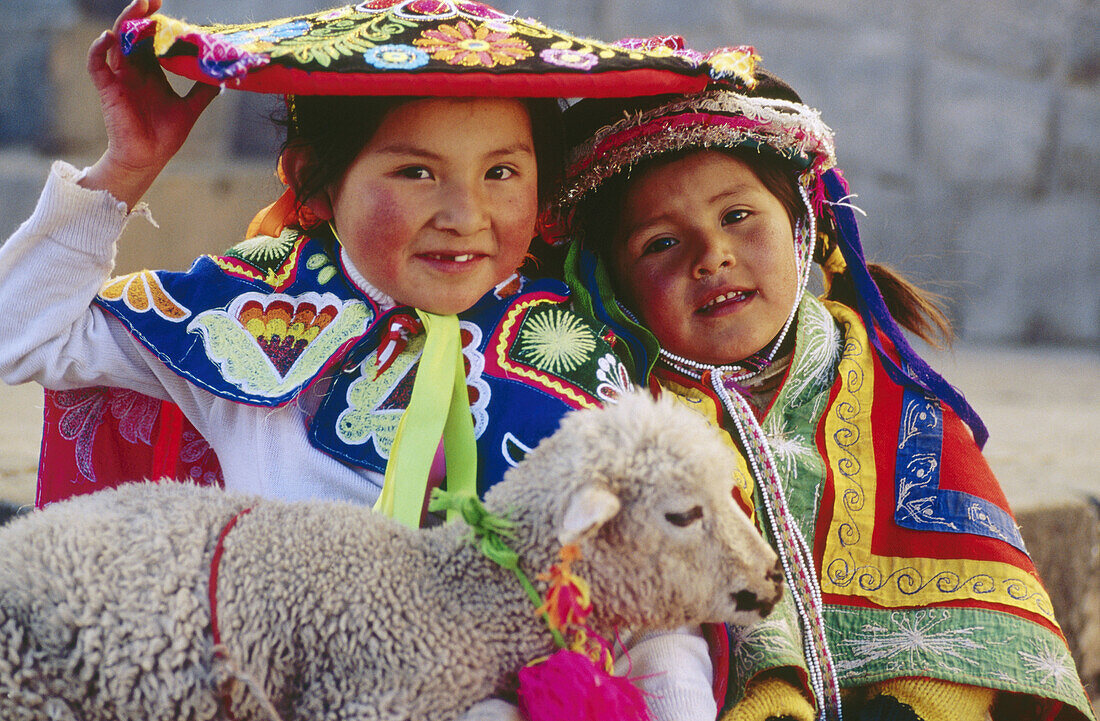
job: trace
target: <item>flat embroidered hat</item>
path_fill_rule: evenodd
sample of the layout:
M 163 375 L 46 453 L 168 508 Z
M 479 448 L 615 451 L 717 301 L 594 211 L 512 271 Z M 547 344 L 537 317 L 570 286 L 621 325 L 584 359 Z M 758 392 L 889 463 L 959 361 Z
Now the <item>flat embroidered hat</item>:
M 909 344 L 869 271 L 852 207 L 848 185 L 836 165 L 833 133 L 816 110 L 804 104 L 791 86 L 756 65 L 759 58 L 751 47 L 740 48 L 743 61 L 737 75 L 740 86 L 712 82 L 701 92 L 619 100 L 584 99 L 566 111 L 566 126 L 572 148 L 564 182 L 554 207 L 544 215 L 541 225 L 544 236 L 557 243 L 578 235 L 577 208 L 609 179 L 627 173 L 640 162 L 666 154 L 691 150 L 746 148 L 780 155 L 789 162 L 807 210 L 806 222 L 795 227 L 795 254 L 800 294 L 805 291 L 812 260 L 821 263 L 828 279 L 833 273 L 848 272 L 856 289 L 856 305 L 867 327 L 878 330 L 893 346 L 901 362 L 887 353 L 877 332 L 869 337 L 887 372 L 898 383 L 914 386 L 948 403 L 971 428 L 980 448 L 989 434 L 980 418 L 959 391 L 930 367 Z M 677 36 L 637 40 L 625 45 L 642 48 L 667 47 L 680 54 L 691 54 Z M 797 310 L 797 299 L 790 316 L 769 350 L 768 363 L 785 336 Z
M 383 95 L 542 97 L 610 97 L 697 92 L 714 83 L 739 90 L 752 76 L 744 73 L 744 48 L 721 48 L 705 55 L 666 47 L 606 43 L 562 33 L 533 20 L 514 17 L 481 3 L 458 0 L 367 0 L 361 3 L 277 20 L 235 25 L 195 25 L 159 14 L 125 23 L 122 29 L 123 52 L 140 51 L 149 45 L 163 68 L 193 80 L 248 91 L 294 95 Z

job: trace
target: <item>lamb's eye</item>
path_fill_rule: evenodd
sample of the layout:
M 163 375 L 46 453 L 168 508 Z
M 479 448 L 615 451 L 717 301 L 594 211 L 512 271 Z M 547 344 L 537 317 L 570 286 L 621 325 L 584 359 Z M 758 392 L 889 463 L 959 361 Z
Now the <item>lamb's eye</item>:
M 665 518 L 674 525 L 681 527 L 685 527 L 702 518 L 703 514 L 703 509 L 698 505 L 683 513 L 666 513 Z

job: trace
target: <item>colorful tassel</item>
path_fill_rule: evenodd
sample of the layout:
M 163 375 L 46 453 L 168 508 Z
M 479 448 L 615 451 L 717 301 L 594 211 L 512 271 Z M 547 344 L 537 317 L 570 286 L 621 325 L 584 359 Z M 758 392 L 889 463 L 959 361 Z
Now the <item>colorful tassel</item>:
M 560 562 L 536 578 L 547 582 L 549 587 L 543 599 L 519 567 L 517 554 L 505 540 L 513 535 L 514 524 L 507 519 L 491 514 L 477 498 L 470 494 L 433 489 L 429 511 L 447 510 L 449 517 L 461 517 L 471 529 L 471 540 L 489 560 L 514 573 L 545 622 L 559 650 L 549 657 L 530 664 L 518 672 L 520 706 L 529 721 L 578 721 L 612 719 L 620 721 L 649 721 L 650 717 L 643 693 L 629 678 L 613 675 L 613 659 L 610 643 L 587 628 L 586 620 L 593 608 L 588 584 L 571 570 L 572 563 L 581 557 L 577 545 L 567 544 L 560 551 Z
M 551 624 L 564 633 L 573 628 L 582 627 L 592 608 L 589 588 L 586 582 L 571 572 L 571 563 L 580 558 L 580 550 L 574 543 L 563 546 L 560 552 L 561 563 L 552 565 L 549 571 L 538 576 L 538 580 L 547 581 L 549 585 L 545 602 L 538 610 L 539 613 L 548 613 Z
M 651 717 L 642 692 L 628 678 L 615 676 L 602 669 L 585 654 L 563 648 L 544 661 L 520 670 L 518 696 L 521 710 L 529 721 L 605 721 L 611 719 L 618 721 L 650 721 Z

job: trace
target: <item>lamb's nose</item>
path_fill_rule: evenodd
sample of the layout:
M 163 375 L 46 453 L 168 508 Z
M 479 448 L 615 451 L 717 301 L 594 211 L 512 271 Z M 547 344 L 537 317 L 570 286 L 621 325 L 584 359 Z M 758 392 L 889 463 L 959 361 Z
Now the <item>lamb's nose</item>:
M 747 590 L 743 590 L 736 593 L 733 598 L 737 611 L 757 611 L 762 616 L 767 616 L 773 609 L 777 599 L 773 598 L 764 600 L 760 600 L 756 593 Z

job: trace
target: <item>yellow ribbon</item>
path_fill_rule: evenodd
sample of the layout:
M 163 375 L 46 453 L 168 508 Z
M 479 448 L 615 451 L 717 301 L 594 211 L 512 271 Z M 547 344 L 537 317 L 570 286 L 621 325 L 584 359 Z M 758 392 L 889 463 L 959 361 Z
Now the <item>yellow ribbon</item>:
M 432 461 L 442 437 L 447 471 L 446 481 L 449 494 L 476 496 L 476 447 L 465 375 L 459 324 L 456 315 L 437 315 L 416 309 L 425 329 L 426 338 L 413 386 L 410 402 L 400 421 L 387 465 L 382 492 L 374 509 L 412 528 L 419 527 Z M 449 509 L 448 522 L 462 517 L 459 510 Z

